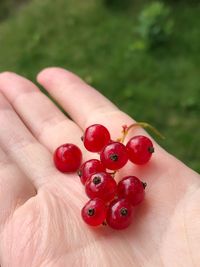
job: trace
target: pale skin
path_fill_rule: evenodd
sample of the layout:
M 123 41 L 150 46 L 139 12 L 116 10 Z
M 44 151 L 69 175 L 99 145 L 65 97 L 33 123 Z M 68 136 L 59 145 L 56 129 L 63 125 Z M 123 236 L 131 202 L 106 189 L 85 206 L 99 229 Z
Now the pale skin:
M 200 176 L 164 150 L 154 140 L 155 152 L 151 160 L 148 164 L 142 167 L 136 167 L 129 163 L 125 169 L 117 174 L 116 179 L 129 174 L 134 175 L 147 182 L 146 195 L 145 201 L 137 208 L 132 224 L 127 230 L 117 231 L 104 226 L 92 228 L 85 224 L 80 217 L 80 210 L 87 200 L 83 187 L 76 174 L 62 174 L 55 169 L 52 160 L 52 154 L 56 147 L 63 143 L 71 142 L 80 146 L 84 154 L 84 159 L 88 159 L 94 156 L 85 152 L 80 139 L 84 129 L 91 124 L 100 123 L 106 126 L 114 139 L 120 136 L 121 126 L 125 124 L 130 125 L 135 121 L 122 112 L 107 99 L 76 76 L 68 71 L 58 68 L 48 68 L 39 73 L 37 80 L 69 114 L 72 120 L 68 118 L 32 83 L 26 79 L 16 74 L 7 72 L 0 74 L 0 232 L 0 267 L 125 267 L 198 267 L 200 260 L 199 246 L 200 242 Z M 132 130 L 126 140 L 136 134 L 148 134 L 139 127 Z

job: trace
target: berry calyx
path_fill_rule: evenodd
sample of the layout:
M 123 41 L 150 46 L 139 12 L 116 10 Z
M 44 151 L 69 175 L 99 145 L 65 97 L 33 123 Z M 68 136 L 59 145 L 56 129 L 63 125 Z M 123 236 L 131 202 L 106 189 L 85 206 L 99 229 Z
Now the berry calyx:
M 76 172 L 80 166 L 81 165 L 82 157 L 82 153 L 81 151 L 77 146 L 73 144 L 68 143 L 60 146 L 55 150 L 53 158 L 54 159 L 54 163 L 57 169 L 62 172 Z
M 83 142 L 86 149 L 91 152 L 100 152 L 106 144 L 108 144 L 110 140 L 110 134 L 106 127 L 105 127 L 102 125 L 98 124 L 94 124 L 94 125 L 89 126 L 85 131 L 83 138 Z
M 132 162 L 138 165 L 142 165 L 148 162 L 150 159 L 154 150 L 153 144 L 151 140 L 147 137 L 142 135 L 138 135 L 130 139 L 128 143 L 126 145 L 127 150 L 129 159 Z
M 119 230 L 127 228 L 131 223 L 132 219 L 133 211 L 133 209 L 130 203 L 125 199 L 117 199 L 110 203 L 107 214 L 106 221 L 109 226 L 114 229 L 118 229 Z
M 88 178 L 95 173 L 99 172 L 103 172 L 105 171 L 105 167 L 103 165 L 99 160 L 95 159 L 92 159 L 87 161 L 82 164 L 78 171 L 78 174 L 82 183 L 83 183 L 84 185 Z
M 134 206 L 138 205 L 139 204 L 144 200 L 146 183 L 144 183 L 136 177 L 134 176 L 126 176 L 128 177 L 124 177 L 118 184 L 117 193 L 119 198 L 125 198 L 130 203 Z
M 97 226 L 102 224 L 105 220 L 107 212 L 107 207 L 104 201 L 100 199 L 96 198 L 95 199 L 89 200 L 82 209 L 81 214 L 84 221 L 91 226 Z
M 100 154 L 100 158 L 103 165 L 108 169 L 113 170 L 117 170 L 121 168 L 127 163 L 128 159 L 128 155 L 126 149 L 126 148 L 122 143 L 118 142 L 113 142 L 104 147 Z
M 105 172 L 99 172 L 101 173 L 96 173 L 91 176 L 87 181 L 85 185 L 85 191 L 89 198 L 93 199 L 94 198 L 99 198 L 107 202 L 111 201 L 115 197 L 117 189 L 117 184 L 115 180 L 113 179 L 111 175 Z

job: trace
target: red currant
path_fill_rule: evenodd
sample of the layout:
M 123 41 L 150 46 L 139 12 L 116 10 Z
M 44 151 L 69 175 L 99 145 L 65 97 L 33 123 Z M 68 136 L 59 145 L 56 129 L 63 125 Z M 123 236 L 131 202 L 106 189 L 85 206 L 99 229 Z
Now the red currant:
M 106 217 L 107 211 L 107 207 L 104 201 L 100 199 L 96 198 L 95 199 L 89 200 L 86 204 L 82 209 L 81 214 L 84 221 L 91 226 L 97 226 L 103 223 Z
M 85 185 L 85 190 L 88 197 L 92 199 L 97 197 L 107 202 L 113 200 L 114 196 L 115 197 L 117 189 L 117 184 L 115 180 L 113 179 L 111 175 L 105 172 L 99 172 L 101 173 L 96 173 L 91 176 L 87 181 Z
M 108 209 L 107 216 L 106 220 L 108 225 L 112 228 L 120 230 L 121 229 L 127 228 L 131 223 L 132 219 L 132 215 L 133 209 L 131 205 L 127 200 L 123 199 L 118 199 L 111 202 L 111 203 Z
M 133 206 L 137 205 L 143 201 L 145 195 L 145 191 L 146 183 L 144 183 L 134 176 L 126 176 L 128 177 L 124 177 L 118 184 L 118 197 L 121 198 L 126 198 Z
M 136 136 L 130 139 L 126 146 L 128 154 L 129 160 L 136 164 L 141 165 L 147 163 L 150 159 L 154 150 L 154 148 L 152 142 L 149 138 L 145 136 L 139 135 L 140 136 Z
M 110 134 L 106 127 L 102 126 L 104 125 L 97 124 L 95 124 L 88 127 L 85 132 L 83 138 L 84 145 L 87 150 L 93 152 L 100 152 L 103 148 L 110 140 Z
M 104 147 L 105 148 L 101 151 L 100 156 L 102 164 L 107 168 L 111 170 L 117 170 L 121 168 L 127 163 L 128 159 L 128 155 L 126 149 L 126 148 L 122 143 L 118 142 L 113 142 L 111 143 Z
M 99 160 L 95 159 L 91 159 L 83 163 L 78 171 L 78 174 L 82 183 L 85 184 L 86 180 L 93 174 L 98 172 L 102 172 L 106 171 L 104 166 L 103 165 Z
M 62 172 L 73 172 L 77 171 L 80 166 L 82 158 L 82 153 L 81 151 L 76 145 L 67 143 L 69 144 L 64 144 L 60 146 L 55 150 L 54 155 L 54 162 L 57 169 Z

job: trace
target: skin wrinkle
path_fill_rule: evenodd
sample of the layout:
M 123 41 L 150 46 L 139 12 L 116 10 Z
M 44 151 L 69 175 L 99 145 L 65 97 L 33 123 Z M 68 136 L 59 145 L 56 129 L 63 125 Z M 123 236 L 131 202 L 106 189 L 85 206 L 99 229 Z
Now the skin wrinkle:
M 155 249 L 153 254 L 151 254 L 151 258 L 150 258 L 144 253 L 139 252 L 139 251 L 138 249 L 136 254 L 135 252 L 135 256 L 140 259 L 140 265 L 138 260 L 136 265 L 135 263 L 135 267 L 140 267 L 138 266 L 145 267 L 156 267 L 154 266 L 164 267 L 162 260 L 159 254 L 159 260 L 157 259 L 155 260 L 157 265 L 155 265 L 154 261 L 153 264 L 148 261 L 151 260 L 152 262 L 153 257 L 154 259 L 153 255 L 156 255 L 157 258 L 158 254 L 158 251 L 156 250 Z M 137 248 L 133 249 L 136 250 L 136 249 Z M 132 267 L 131 265 L 130 267 Z
M 23 148 L 25 146 L 30 143 L 36 144 L 36 140 L 35 142 L 34 138 L 27 138 L 27 136 L 24 136 L 26 137 L 20 135 L 16 132 L 15 132 L 10 135 L 10 139 L 6 141 L 8 142 L 7 146 L 6 146 L 2 144 L 2 146 L 7 153 L 8 149 L 8 146 L 10 146 L 17 149 L 19 146 Z M 7 130 L 3 122 L 6 121 L 10 121 L 11 117 L 13 119 L 17 119 L 18 118 L 14 116 L 14 118 L 13 117 L 14 113 L 12 109 L 10 108 L 6 109 L 4 109 L 4 113 L 0 112 L 1 132 L 5 131 Z M 23 126 L 26 131 L 27 131 L 27 128 L 24 126 Z
M 72 123 L 64 119 L 64 120 L 49 128 L 43 128 L 43 132 L 41 131 L 40 136 L 37 137 L 41 144 L 44 143 L 47 138 L 52 137 L 52 141 L 51 144 L 48 145 L 47 148 L 51 153 L 61 144 L 68 143 L 76 143 L 83 152 L 85 150 L 82 142 L 80 138 L 83 132 L 77 133 L 77 129 L 74 128 Z M 73 141 L 71 137 L 70 140 L 67 136 L 68 130 L 66 130 L 70 128 L 70 134 L 73 134 Z M 53 137 L 54 135 L 54 139 Z
M 98 239 L 91 242 L 84 246 L 78 247 L 76 249 L 74 253 L 73 254 L 73 258 L 77 259 L 77 264 L 73 265 L 74 266 L 79 266 L 83 267 L 87 266 L 91 266 L 91 261 L 93 267 L 96 266 L 98 267 L 103 266 L 115 266 L 117 262 L 118 264 L 122 261 L 124 267 L 125 266 L 133 266 L 134 262 L 132 256 L 131 258 L 129 253 L 123 251 L 124 255 L 122 260 L 119 258 L 120 256 L 117 252 L 117 255 L 113 249 L 112 251 L 112 247 L 109 248 L 109 252 L 108 254 L 102 245 L 102 239 Z M 97 261 L 97 255 L 101 260 L 101 262 Z M 67 259 L 69 252 L 65 255 Z M 80 264 L 80 263 L 80 258 L 81 256 L 82 264 Z M 79 257 L 75 254 L 81 254 Z M 96 261 L 92 260 L 95 257 Z M 95 256 L 93 252 L 93 251 L 95 251 Z M 136 267 L 139 267 L 138 263 Z M 91 253 L 91 257 L 90 259 L 90 255 Z M 107 242 L 107 240 L 104 241 Z M 122 249 L 121 252 L 122 254 Z
M 70 233 L 73 233 L 73 229 L 75 224 L 79 225 L 80 223 L 79 217 L 80 207 L 81 203 L 82 203 L 81 198 L 83 198 L 81 192 L 77 190 L 75 191 L 68 191 L 70 188 L 67 191 L 67 187 L 66 190 L 68 193 L 68 197 L 70 197 L 71 201 L 68 200 L 68 201 L 64 199 L 61 195 L 63 195 L 64 197 L 65 193 L 64 192 L 60 195 L 61 199 L 62 206 L 63 204 L 65 208 L 65 210 L 68 210 L 69 212 L 71 217 L 73 213 L 74 214 L 73 218 L 70 219 L 70 223 L 72 220 L 73 224 L 71 226 L 72 230 L 71 228 Z M 58 198 L 58 195 L 54 193 L 57 191 L 54 191 L 53 194 L 54 198 Z M 76 239 L 77 233 L 77 231 L 76 230 L 72 236 L 74 236 Z M 78 198 L 80 201 L 81 202 L 79 205 L 79 201 L 78 203 L 77 200 Z M 69 203 L 74 203 L 72 208 L 71 205 Z M 59 204 L 60 210 L 62 210 L 62 209 Z M 69 222 L 66 223 L 69 225 Z M 66 221 L 68 221 L 67 219 L 66 217 Z M 74 189 L 73 185 L 72 188 Z M 89 230 L 85 231 L 88 232 Z M 80 194 L 80 198 L 79 196 Z M 82 230 L 81 228 L 80 230 Z M 66 205 L 68 206 L 65 206 Z M 79 238 L 78 239 L 79 241 Z M 79 245 L 79 242 L 78 243 Z
M 26 242 L 23 247 L 22 245 L 21 251 L 23 252 L 19 254 L 25 255 L 24 254 L 24 252 L 27 248 L 31 247 L 34 247 L 33 244 L 34 243 L 33 240 L 36 240 L 35 244 L 37 242 L 38 236 L 37 232 L 38 231 L 39 233 L 39 224 L 38 222 L 38 227 L 36 227 L 37 231 L 36 231 L 33 232 L 32 230 L 32 234 L 26 241 Z M 36 253 L 33 253 L 32 262 L 34 263 L 36 260 L 38 263 L 39 266 L 40 264 L 40 262 L 38 262 L 38 258 L 36 258 Z M 29 225 L 26 225 L 26 228 L 28 228 L 30 224 L 31 227 L 32 222 L 30 222 Z M 40 231 L 43 233 L 42 228 Z M 26 263 L 26 258 L 25 261 Z M 22 260 L 21 258 L 20 260 Z
M 81 246 L 76 247 L 76 249 L 72 251 L 68 251 L 63 257 L 67 259 L 69 257 L 70 259 L 71 255 L 70 254 L 72 253 L 74 260 L 73 259 L 74 264 L 72 266 L 78 266 L 82 267 L 89 266 L 91 266 L 85 263 L 88 263 L 88 256 L 93 254 L 93 251 L 95 251 L 95 255 L 98 255 L 98 258 L 102 259 L 106 262 L 107 257 L 105 254 L 104 250 L 101 245 L 101 240 L 97 239 L 98 240 L 93 240 L 93 241 L 88 243 Z M 98 261 L 93 261 L 90 258 L 89 261 L 92 262 L 92 267 L 98 266 L 102 266 L 102 261 L 99 265 L 97 262 Z M 103 266 L 107 266 L 107 264 L 105 262 Z M 71 264 L 70 265 L 67 266 L 71 266 Z
M 91 240 L 90 243 L 86 245 L 85 243 L 84 245 L 80 247 L 76 247 L 76 251 L 77 249 L 81 249 L 81 247 L 85 248 L 86 246 L 90 247 L 91 245 L 91 249 L 93 247 L 92 242 L 91 244 Z M 98 242 L 98 244 L 100 240 L 94 240 L 94 242 Z M 45 216 L 46 216 L 45 213 L 42 212 L 42 215 Z M 70 251 L 69 249 L 67 253 L 70 253 Z M 79 223 L 79 220 L 77 220 L 77 223 Z M 48 228 L 46 231 L 48 232 Z M 46 227 L 43 228 L 46 229 Z M 49 201 L 48 202 L 49 204 Z
M 22 90 L 24 91 L 19 94 L 16 93 L 12 99 L 11 97 L 9 102 L 10 102 L 12 106 L 18 106 L 18 102 L 22 101 L 20 100 L 22 99 L 28 95 L 29 98 L 32 99 L 35 97 L 33 96 L 40 96 L 41 93 L 40 92 L 37 87 L 33 84 L 31 83 L 29 87 L 28 85 L 29 81 L 27 80 L 26 80 L 23 82 L 27 84 L 24 89 L 24 86 L 20 85 L 20 90 Z M 11 75 L 13 75 L 12 73 Z
M 11 162 L 6 158 L 1 159 L 0 157 L 0 168 L 1 172 L 3 169 L 7 169 L 12 166 L 13 166 L 13 163 Z
M 183 211 L 183 215 L 184 231 L 185 237 L 189 253 L 190 253 L 190 256 L 192 260 L 192 263 L 194 267 L 198 267 L 197 266 L 195 263 L 192 251 L 191 251 L 189 238 L 190 234 L 189 236 L 188 230 L 186 226 L 186 210 L 188 205 L 188 201 L 185 200 L 185 205 L 182 205 L 186 208 Z M 192 198 L 197 192 L 199 195 L 200 191 L 200 184 L 199 182 L 199 186 L 191 189 L 194 189 L 189 192 L 191 196 L 189 197 Z
M 106 117 L 110 117 L 114 118 L 116 117 L 120 117 L 120 116 L 122 112 L 117 108 L 113 110 L 114 109 L 110 109 L 106 108 L 106 105 L 104 105 L 100 104 L 102 105 L 98 105 L 92 110 L 93 111 L 88 113 L 90 114 L 86 119 L 84 123 L 83 122 L 84 127 L 87 127 L 93 123 L 93 121 L 100 121 Z M 116 125 L 122 130 L 122 126 L 120 124 Z M 130 122 L 133 123 L 133 121 L 130 117 Z M 121 131 L 119 131 L 119 134 L 121 134 Z
M 19 93 L 21 94 L 15 93 L 9 101 L 11 105 L 18 101 L 18 97 L 19 98 L 24 95 L 29 94 L 30 94 L 30 96 L 35 93 L 40 94 L 40 92 L 35 84 L 23 77 L 17 75 L 17 74 L 11 72 L 7 72 L 5 73 L 1 73 L 0 76 L 0 86 L 2 95 L 8 100 L 8 96 L 6 94 L 7 92 L 9 96 L 10 95 L 9 92 L 17 91 L 17 87 L 18 89 L 20 86 L 20 90 L 23 92 Z M 16 81 L 20 81 L 22 83 L 20 83 Z M 6 87 L 4 86 L 5 84 L 6 82 Z M 25 84 L 26 82 L 26 86 Z M 36 92 L 35 90 L 36 88 Z
M 8 157 L 5 153 L 1 147 L 0 149 L 0 174 L 2 177 L 0 180 L 0 219 L 1 229 L 0 231 L 2 232 L 3 227 L 6 223 L 6 222 L 10 220 L 13 212 L 15 209 L 27 201 L 27 198 L 30 196 L 35 195 L 35 189 L 31 183 L 27 180 L 27 178 L 17 166 Z M 4 201 L 3 197 L 6 197 L 6 201 L 4 204 Z M 26 190 L 25 192 L 23 191 Z
M 50 263 L 49 267 L 57 266 L 62 267 L 60 266 L 67 267 L 90 267 L 92 261 L 92 267 L 99 267 L 103 266 L 108 267 L 112 266 L 108 263 L 106 263 L 107 258 L 104 252 L 102 256 L 103 249 L 99 250 L 100 246 L 94 246 L 95 244 L 100 242 L 97 240 L 85 246 L 77 247 L 77 249 L 71 253 L 72 252 L 68 252 L 66 253 L 61 255 L 60 259 L 57 260 L 53 259 L 50 261 L 48 260 Z M 94 250 L 96 251 L 96 255 L 101 261 L 97 261 L 97 257 L 96 257 L 96 261 L 92 260 L 94 259 L 89 256 L 92 255 Z M 45 261 L 42 266 L 46 267 Z M 88 263 L 88 258 L 90 258 L 89 262 Z M 63 261 L 63 264 L 59 263 Z M 102 262 L 103 259 L 105 262 Z M 54 264 L 57 263 L 57 265 Z M 67 261 L 67 266 L 66 264 Z
M 62 200 L 58 202 L 58 198 L 55 198 L 55 196 L 49 192 L 42 190 L 41 189 L 39 196 L 41 200 L 41 202 L 45 203 L 45 205 L 42 205 L 40 213 L 41 215 L 41 221 L 46 223 L 43 226 L 45 230 L 45 233 L 43 233 L 42 240 L 41 244 L 44 244 L 44 248 L 41 248 L 41 250 L 45 250 L 45 244 L 51 243 L 49 239 L 52 235 L 53 233 L 56 238 L 56 240 L 62 240 L 57 245 L 57 249 L 58 249 L 60 245 L 62 248 L 62 241 L 63 243 L 65 239 L 66 241 L 66 234 L 64 233 L 64 229 L 62 221 L 60 222 L 57 220 L 53 218 L 56 218 L 63 217 L 67 219 L 67 215 L 66 214 L 68 211 L 69 207 L 65 207 L 65 205 L 66 204 L 62 203 Z M 52 252 L 51 253 L 50 246 L 48 250 L 48 247 L 45 252 L 46 258 L 47 256 L 48 259 Z M 49 220 L 50 218 L 54 219 L 50 221 Z M 56 231 L 56 229 L 59 229 L 59 232 Z M 61 211 L 64 210 L 64 213 Z M 56 211 L 55 209 L 56 206 Z
M 188 249 L 190 257 L 192 261 L 192 266 L 190 267 L 195 267 L 196 265 L 194 263 L 193 255 L 190 248 L 189 243 L 188 233 L 187 230 L 186 223 L 185 214 L 186 216 L 184 209 L 183 211 L 183 220 L 184 236 L 186 241 L 186 245 Z M 185 203 L 186 205 L 186 200 Z M 184 204 L 183 207 L 185 206 Z
M 192 192 L 192 193 L 190 192 L 192 195 L 194 191 L 195 190 L 197 190 L 195 188 L 197 187 L 193 188 L 193 186 L 189 187 L 191 188 L 185 188 L 185 190 L 186 192 L 191 189 L 193 189 Z M 176 207 L 178 205 L 180 200 L 178 199 L 177 203 L 176 201 Z M 173 213 L 177 212 L 176 211 L 176 208 L 175 208 Z M 171 176 L 170 171 L 168 176 L 170 177 Z M 164 243 L 162 241 L 161 240 L 160 244 Z M 152 186 L 152 187 L 155 186 L 157 185 L 155 184 L 153 185 Z M 163 231 L 163 236 L 165 233 L 165 231 Z M 177 169 L 177 174 L 179 172 Z M 151 209 L 151 214 L 153 212 Z M 174 201 L 172 204 L 174 205 Z M 150 188 L 152 189 L 150 191 L 154 189 Z M 159 255 L 161 254 L 160 252 Z M 171 171 L 172 173 L 172 170 Z M 183 205 L 184 207 L 184 204 Z M 153 217 L 153 214 L 152 215 Z
M 51 175 L 56 171 L 54 167 L 51 162 L 51 154 L 46 152 L 42 146 L 35 142 L 30 143 L 25 141 L 25 145 L 22 140 L 22 145 L 20 144 L 9 147 L 6 152 L 8 153 L 8 154 L 16 164 L 18 164 L 25 174 L 29 177 L 34 177 L 33 181 L 38 181 L 39 183 L 37 186 L 45 184 L 47 182 L 49 175 L 53 176 Z M 43 152 L 47 155 L 48 155 L 49 160 L 48 161 L 45 157 L 45 161 L 44 158 L 40 156 Z M 42 168 L 42 172 L 40 167 L 39 170 L 37 166 L 41 166 L 45 166 L 45 168 Z M 18 154 L 19 155 L 20 153 L 21 157 L 19 158 Z M 34 161 L 32 161 L 32 158 L 34 158 Z M 6 146 L 4 149 L 6 150 Z
M 70 119 L 68 122 L 65 116 L 63 114 L 63 118 L 61 120 L 61 117 L 55 116 L 55 113 L 47 113 L 47 117 L 43 119 L 41 126 L 41 128 L 37 130 L 36 129 L 33 131 L 32 132 L 36 137 L 39 140 L 41 140 L 43 135 L 47 128 L 49 132 L 49 129 L 56 127 L 59 124 L 67 121 L 69 124 L 70 123 Z M 38 95 L 38 97 L 41 96 L 41 93 L 37 91 L 30 91 L 30 89 L 25 92 L 18 95 L 14 101 L 12 107 L 13 105 L 13 108 L 18 106 L 18 102 L 22 99 L 28 94 Z M 29 127 L 29 128 L 31 132 L 31 127 Z M 23 120 L 23 117 L 20 118 Z M 45 94 L 44 97 L 46 98 Z M 35 88 L 35 89 L 39 90 L 36 88 Z M 20 104 L 19 105 L 20 107 Z M 50 109 L 51 111 L 51 108 Z M 75 125 L 74 126 L 75 128 Z
M 163 234 L 161 234 L 161 236 L 164 235 L 164 234 L 166 230 L 167 226 L 166 224 L 166 228 L 162 230 Z M 174 203 L 175 204 L 173 201 L 171 208 L 174 209 L 175 207 Z M 153 210 L 151 208 L 151 215 L 154 216 L 153 214 Z M 175 205 L 178 205 L 179 199 L 178 199 L 176 203 L 178 203 Z M 165 204 L 161 205 L 163 204 L 159 203 L 161 204 L 157 203 L 160 205 L 165 206 Z M 155 187 L 157 185 L 155 184 L 153 185 L 151 185 Z M 152 200 L 149 200 L 149 204 L 151 201 Z M 160 215 L 160 217 L 164 217 L 162 216 Z M 162 224 L 163 223 L 159 224 L 162 225 Z M 170 174 L 169 177 L 171 176 Z M 175 213 L 175 210 L 174 211 Z
M 13 242 L 9 242 L 10 246 L 11 247 L 7 250 L 10 251 L 10 257 L 6 257 L 6 261 L 8 258 L 10 263 L 14 262 L 17 264 L 15 261 L 20 260 L 20 265 L 16 265 L 18 266 L 22 266 L 26 267 L 27 265 L 22 265 L 23 263 L 24 258 L 26 259 L 25 250 L 29 249 L 30 246 L 33 247 L 33 242 L 34 238 L 37 234 L 37 231 L 31 231 L 31 235 L 27 234 L 28 239 L 27 237 L 26 241 L 22 247 L 20 247 L 22 244 L 22 240 L 24 236 L 26 236 L 27 231 L 29 234 L 32 227 L 31 226 L 33 222 L 34 221 L 30 219 L 31 216 L 29 215 L 29 221 L 27 224 L 27 220 L 23 221 L 20 219 L 20 224 L 18 228 L 18 223 L 16 223 L 15 218 L 18 213 L 22 208 L 24 206 L 26 206 L 36 198 L 37 197 L 33 197 L 28 200 L 25 204 L 17 209 L 13 214 L 12 219 L 14 221 L 14 225 L 12 222 L 8 222 L 6 226 L 5 224 L 5 228 L 8 232 L 10 231 L 11 240 L 12 240 L 12 236 L 14 236 L 13 240 L 15 239 L 15 235 L 17 235 L 17 239 L 20 241 L 17 248 L 20 249 L 17 253 L 21 255 L 20 258 L 16 257 L 15 253 L 16 249 L 13 244 Z M 23 235 L 19 240 L 18 236 L 20 228 L 21 229 L 23 229 Z M 32 258 L 33 259 L 36 255 L 36 253 L 33 253 Z M 38 230 L 39 224 L 34 228 Z M 36 219 L 35 223 L 36 225 L 38 221 Z M 30 249 L 31 252 L 34 249 Z M 5 243 L 8 244 L 8 242 Z M 13 266 L 15 265 L 10 265 Z
M 53 80 L 55 79 L 52 79 L 53 75 L 55 75 L 54 70 L 60 72 L 60 76 L 64 76 L 65 80 L 63 79 L 62 78 L 63 85 L 62 87 L 62 82 L 61 85 L 61 89 L 66 86 L 65 85 L 66 80 L 71 84 L 75 84 L 77 88 L 77 84 L 79 86 L 81 84 L 85 85 L 85 84 L 84 80 L 77 76 L 73 73 L 67 70 L 63 70 L 62 68 L 56 67 L 50 67 L 49 69 L 50 73 L 52 70 L 52 74 L 47 77 L 46 77 L 45 81 L 48 82 L 53 82 L 57 84 L 58 83 Z M 42 72 L 46 70 L 44 70 L 40 72 L 37 77 L 37 80 L 41 80 L 40 79 L 42 75 Z M 61 77 L 58 77 L 59 81 L 61 82 Z M 60 89 L 59 87 L 58 90 Z
M 41 214 L 44 218 L 45 217 L 47 216 L 47 219 L 49 217 L 48 212 L 47 214 L 48 210 L 47 208 L 47 212 L 44 212 L 44 208 L 43 211 Z M 49 243 L 47 240 L 45 242 L 45 237 L 43 232 L 43 242 L 44 244 Z M 48 224 L 47 222 L 47 226 L 46 228 L 44 224 L 44 228 L 46 229 L 46 233 L 49 233 L 48 228 L 47 229 L 48 225 Z M 48 259 L 48 256 L 47 251 L 45 254 L 47 257 Z M 55 212 L 59 212 L 59 211 L 58 208 L 57 211 Z M 61 207 L 57 205 L 57 208 L 59 207 Z M 53 218 L 55 217 L 57 216 L 53 216 Z M 65 239 L 66 238 L 62 239 L 65 240 Z M 61 232 L 63 232 L 62 230 Z M 61 243 L 60 245 L 62 245 Z M 40 195 L 41 197 L 41 194 Z M 49 201 L 48 202 L 49 204 Z M 61 209 L 62 211 L 62 208 Z M 52 217 L 52 214 L 51 215 Z M 47 221 L 48 223 L 48 220 Z M 51 226 L 52 228 L 52 225 Z
M 185 218 L 186 212 L 185 214 L 186 208 L 185 210 L 186 205 L 190 205 L 190 201 L 189 200 L 192 197 L 195 190 L 193 186 L 191 186 L 186 192 L 184 198 L 180 200 L 178 204 L 177 204 L 173 214 L 169 225 L 168 226 L 165 237 L 161 242 L 161 246 L 160 251 L 163 257 L 163 250 L 164 252 L 167 248 L 165 250 L 166 243 L 166 237 L 169 231 L 174 228 L 173 222 L 173 218 L 177 216 L 177 213 L 179 213 L 181 208 L 181 218 L 178 220 L 182 222 L 183 226 L 181 229 L 183 228 L 184 231 L 182 235 L 181 236 L 185 241 L 186 246 L 188 249 L 189 245 L 189 242 L 188 242 L 186 222 L 184 216 Z M 189 248 L 189 254 L 187 260 L 187 262 L 191 259 L 194 267 L 194 261 L 192 257 L 191 251 Z M 173 267 L 180 267 L 180 265 L 173 265 Z M 188 265 L 181 265 L 181 267 L 185 266 L 188 267 Z M 169 258 L 169 255 L 166 256 Z M 168 264 L 165 266 L 169 266 Z M 188 199 L 188 196 L 190 198 Z M 191 264 L 190 266 L 192 267 Z M 183 235 L 184 233 L 184 237 Z M 199 189 L 199 186 L 198 187 Z M 179 241 L 180 243 L 180 240 Z M 185 249 L 185 246 L 184 247 Z M 185 256 L 185 253 L 184 254 Z M 171 255 L 170 256 L 171 258 Z
M 97 240 L 93 239 L 93 241 L 92 243 L 91 242 L 90 241 L 89 245 L 87 239 L 85 239 L 85 243 L 81 245 L 79 245 L 70 249 L 70 247 L 67 247 L 69 248 L 62 253 L 66 255 L 66 258 L 68 254 L 73 253 L 73 251 L 77 251 L 78 254 L 78 251 L 86 248 L 87 247 L 91 246 L 91 245 L 94 241 L 95 242 L 97 242 Z M 52 257 L 48 259 L 51 260 L 53 258 L 54 258 L 52 254 Z M 79 223 L 79 220 L 77 220 L 77 223 Z M 75 233 L 76 235 L 78 234 L 76 233 Z M 77 266 L 79 266 L 78 264 Z
M 135 246 L 133 246 L 133 250 L 135 251 L 137 247 L 137 245 L 140 247 L 143 247 L 144 252 L 147 248 L 147 249 L 151 251 L 147 253 L 143 253 L 138 250 L 136 251 L 138 252 L 134 254 L 140 259 L 141 266 L 149 266 L 147 267 L 154 266 L 158 266 L 160 267 L 165 265 L 162 262 L 161 256 L 159 252 L 159 246 L 160 244 L 157 239 L 149 237 L 148 240 L 149 238 L 148 242 L 155 245 L 151 246 L 154 248 L 150 248 L 147 247 L 150 245 L 146 244 L 142 244 L 144 243 L 135 244 Z M 159 261 L 159 265 L 153 265 L 151 262 L 151 266 L 149 261 L 152 261 L 152 259 L 155 254 L 155 261 L 157 262 Z M 157 224 L 157 221 L 155 221 L 155 224 Z M 148 235 L 148 232 L 145 234 Z M 141 231 L 141 229 L 138 230 Z M 161 261 L 162 264 L 160 264 Z M 152 216 L 153 218 L 153 213 Z M 133 235 L 134 237 L 134 232 Z M 158 259 L 159 256 L 159 260 Z M 136 266 L 138 266 L 137 264 Z
M 96 105 L 95 109 L 93 109 L 90 111 L 87 112 L 90 113 L 90 114 L 82 124 L 83 124 L 83 129 L 84 129 L 90 125 L 92 125 L 97 119 L 98 117 L 98 120 L 101 120 L 101 116 L 102 118 L 106 117 L 115 115 L 114 116 L 113 118 L 118 116 L 120 112 L 120 110 L 116 108 L 116 110 L 110 109 L 112 110 L 107 110 L 109 109 L 105 106 L 107 105 L 100 104 L 98 105 Z
M 55 123 L 51 124 L 51 122 L 51 120 L 47 122 L 47 125 L 45 121 L 44 123 L 44 127 L 43 125 L 42 127 L 36 134 L 35 132 L 35 136 L 36 136 L 38 140 L 42 140 L 44 139 L 43 136 L 47 136 L 48 134 L 48 132 L 52 132 L 55 131 L 55 133 L 57 128 L 62 128 L 62 124 L 64 128 L 64 126 L 66 126 L 70 127 L 70 131 L 72 131 L 73 127 L 74 129 L 76 128 L 72 121 L 68 120 L 65 118 L 62 119 L 64 120 L 61 120 L 55 124 Z M 50 149 L 51 151 L 53 150 L 51 149 Z M 51 125 L 50 127 L 50 123 Z

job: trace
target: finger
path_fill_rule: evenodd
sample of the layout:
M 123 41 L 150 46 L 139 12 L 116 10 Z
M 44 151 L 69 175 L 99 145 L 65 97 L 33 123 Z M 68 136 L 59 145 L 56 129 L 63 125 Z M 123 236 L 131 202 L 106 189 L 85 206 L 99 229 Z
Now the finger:
M 0 136 L 0 145 L 13 161 L 15 161 L 22 170 L 31 180 L 37 188 L 41 185 L 49 181 L 49 176 L 55 171 L 52 164 L 51 159 L 51 155 L 47 149 L 39 143 L 37 141 L 31 134 L 19 118 L 3 95 L 0 92 L 0 123 L 1 127 Z
M 57 68 L 49 68 L 42 71 L 38 76 L 38 81 L 66 110 L 75 122 L 83 128 L 93 123 L 99 123 L 103 122 L 111 128 L 116 124 L 116 117 L 118 128 L 121 122 L 126 123 L 132 123 L 133 121 L 130 117 L 126 115 L 122 112 L 113 104 L 107 99 L 97 91 L 88 85 L 78 77 L 70 72 L 63 69 Z
M 0 75 L 0 91 L 4 94 L 16 111 L 26 125 L 36 138 L 43 144 L 51 151 L 52 151 L 58 146 L 63 143 L 70 142 L 77 144 L 82 147 L 82 143 L 80 139 L 82 132 L 80 128 L 63 114 L 48 97 L 43 94 L 33 83 L 26 79 L 16 74 L 7 72 Z
M 0 148 L 0 226 L 4 224 L 5 222 L 16 208 L 21 205 L 25 203 L 28 199 L 36 194 L 36 191 L 33 185 L 27 178 L 20 170 L 7 156 L 4 151 Z
M 97 91 L 88 85 L 78 77 L 72 73 L 63 69 L 57 68 L 48 68 L 39 73 L 37 78 L 38 82 L 49 92 L 66 111 L 78 125 L 84 129 L 88 126 L 95 123 L 99 123 L 105 125 L 109 130 L 111 134 L 112 139 L 115 140 L 120 137 L 121 137 L 122 125 L 132 125 L 135 121 L 125 113 L 121 111 L 107 99 Z M 160 161 L 161 157 L 164 161 L 169 160 L 169 155 L 152 139 L 156 153 L 150 163 L 153 169 L 155 169 L 155 163 Z M 134 135 L 149 135 L 146 131 L 140 127 L 135 127 L 130 130 L 125 141 L 126 142 Z M 132 168 L 132 164 L 129 164 L 130 168 Z

